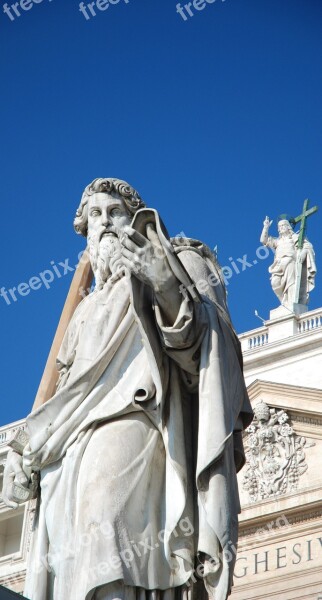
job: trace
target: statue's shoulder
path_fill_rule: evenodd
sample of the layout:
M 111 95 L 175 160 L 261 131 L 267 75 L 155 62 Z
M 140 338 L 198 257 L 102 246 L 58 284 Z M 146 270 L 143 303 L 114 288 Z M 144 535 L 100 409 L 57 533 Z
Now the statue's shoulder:
M 217 259 L 216 253 L 210 249 L 210 247 L 201 241 L 192 238 L 180 237 L 175 237 L 170 240 L 175 252 L 178 256 L 195 284 L 196 288 L 203 299 L 208 298 L 212 304 L 216 306 L 218 312 L 229 327 L 233 334 L 238 352 L 240 354 L 239 344 L 237 337 L 232 325 L 227 304 L 227 292 L 221 267 Z
M 292 239 L 295 246 L 298 247 L 299 237 L 299 232 L 293 232 L 292 235 Z M 313 247 L 312 245 L 306 237 L 305 237 L 303 241 L 303 247 L 307 249 L 313 249 Z
M 209 246 L 199 240 L 183 237 L 171 238 L 171 242 L 175 252 L 188 272 L 193 281 L 197 283 L 197 288 L 200 294 L 205 294 L 212 299 L 219 300 L 220 304 L 226 308 L 226 290 L 222 270 L 217 258 L 216 253 L 211 250 Z
M 184 251 L 189 251 L 199 255 L 203 258 L 207 258 L 213 261 L 219 266 L 215 253 L 205 244 L 201 241 L 193 238 L 181 237 L 177 236 L 170 239 L 176 253 L 177 255 Z
M 276 249 L 277 245 L 278 246 L 280 239 L 279 237 L 269 236 L 268 237 L 267 241 L 265 245 L 268 247 L 273 248 L 271 249 Z

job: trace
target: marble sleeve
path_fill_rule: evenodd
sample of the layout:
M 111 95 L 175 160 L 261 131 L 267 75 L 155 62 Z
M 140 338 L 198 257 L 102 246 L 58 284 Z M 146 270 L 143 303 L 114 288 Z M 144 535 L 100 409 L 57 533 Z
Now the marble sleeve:
M 156 301 L 154 303 L 154 307 L 156 322 L 163 347 L 167 354 L 185 371 L 191 374 L 196 375 L 199 371 L 200 349 L 201 342 L 206 328 L 206 317 L 203 305 L 202 303 L 196 303 L 187 297 L 183 297 L 179 311 L 176 319 L 172 326 L 165 325 L 163 320 L 161 311 Z
M 277 238 L 275 238 L 271 236 L 269 236 L 266 243 L 264 245 L 271 248 L 271 249 L 275 250 L 277 246 Z

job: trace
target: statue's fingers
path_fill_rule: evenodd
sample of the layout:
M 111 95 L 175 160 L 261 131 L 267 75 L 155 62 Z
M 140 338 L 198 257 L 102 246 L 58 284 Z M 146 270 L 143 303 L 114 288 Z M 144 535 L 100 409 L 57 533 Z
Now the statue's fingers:
M 140 266 L 141 262 L 136 252 L 134 252 L 125 247 L 122 247 L 121 251 L 123 259 L 126 259 L 128 262 L 126 266 L 129 266 L 136 269 Z
M 127 256 L 123 255 L 123 263 L 130 273 L 132 272 L 137 273 L 140 269 L 140 263 L 136 262 L 132 259 L 129 259 Z
M 13 470 L 14 472 L 15 478 L 19 483 L 23 485 L 27 485 L 29 481 L 28 477 L 27 477 L 22 468 L 22 466 L 18 460 L 13 460 L 12 463 Z
M 16 474 L 15 479 L 17 481 L 23 486 L 28 487 L 29 481 L 29 479 L 23 471 L 21 470 Z
M 17 509 L 19 505 L 8 497 L 7 494 L 3 493 L 2 495 L 2 499 L 6 506 L 13 509 Z
M 154 244 L 160 246 L 161 246 L 161 243 L 158 235 L 152 223 L 148 223 L 146 227 L 147 236 L 150 241 Z
M 133 252 L 136 252 L 142 246 L 140 246 L 132 241 L 132 240 L 129 236 L 125 234 L 122 238 L 121 241 L 122 247 L 123 247 Z
M 129 259 L 124 255 L 123 256 L 123 263 L 126 268 L 127 266 L 127 269 L 131 271 L 132 269 L 132 265 L 133 267 L 132 261 Z
M 128 248 L 124 246 L 122 246 L 121 250 L 122 256 L 126 257 L 129 260 L 134 259 L 135 255 L 135 252 L 134 252 Z
M 8 474 L 8 472 L 4 474 L 3 484 L 2 497 L 3 502 L 9 507 L 14 509 L 18 507 L 18 503 L 14 502 L 9 492 L 9 491 L 12 487 L 14 480 L 14 474 L 9 472 Z
M 3 491 L 13 483 L 15 475 L 14 472 L 10 471 L 8 472 L 5 468 L 3 479 Z
M 146 243 L 146 238 L 130 226 L 126 226 L 124 229 L 124 233 L 136 244 L 140 247 L 143 247 Z

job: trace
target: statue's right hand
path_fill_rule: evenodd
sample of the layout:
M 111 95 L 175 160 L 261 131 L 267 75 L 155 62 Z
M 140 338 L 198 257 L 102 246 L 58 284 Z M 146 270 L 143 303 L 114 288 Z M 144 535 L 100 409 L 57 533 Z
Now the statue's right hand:
M 17 508 L 19 504 L 16 497 L 12 493 L 13 483 L 18 483 L 22 486 L 28 489 L 29 479 L 23 470 L 22 466 L 23 460 L 22 456 L 13 450 L 9 450 L 5 466 L 3 480 L 3 484 L 2 497 L 3 501 L 8 507 L 13 508 Z
M 268 228 L 267 229 L 272 225 L 273 221 L 274 220 L 270 220 L 268 216 L 266 216 L 264 221 L 263 223 L 264 227 Z

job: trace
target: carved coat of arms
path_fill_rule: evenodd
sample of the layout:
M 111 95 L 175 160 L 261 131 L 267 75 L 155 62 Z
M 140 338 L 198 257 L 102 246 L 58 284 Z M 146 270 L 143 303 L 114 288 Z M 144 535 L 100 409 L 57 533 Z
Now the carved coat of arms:
M 304 447 L 314 446 L 314 442 L 308 441 L 305 437 L 296 435 L 288 422 L 289 417 L 285 411 L 271 408 L 262 401 L 254 407 L 255 419 L 246 431 L 245 445 L 247 450 L 246 455 L 246 471 L 243 481 L 243 487 L 248 493 L 251 502 L 284 494 L 288 492 L 294 491 L 298 488 L 299 478 L 308 468 L 305 458 Z

